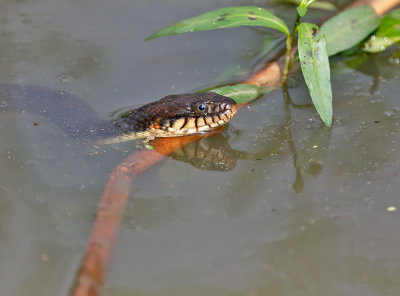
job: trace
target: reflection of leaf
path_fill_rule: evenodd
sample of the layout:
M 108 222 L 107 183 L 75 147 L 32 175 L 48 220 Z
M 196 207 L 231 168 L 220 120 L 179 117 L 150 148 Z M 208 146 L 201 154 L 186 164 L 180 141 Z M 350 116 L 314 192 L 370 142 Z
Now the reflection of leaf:
M 322 25 L 320 31 L 315 38 L 320 38 L 325 35 L 328 55 L 331 56 L 339 52 L 343 51 L 352 47 L 360 42 L 364 39 L 378 27 L 380 20 L 370 5 L 353 8 L 345 11 L 332 18 Z
M 318 38 L 313 38 L 313 32 L 316 32 L 318 27 L 309 23 L 301 23 L 297 26 L 299 34 L 299 42 L 298 46 L 299 50 L 299 57 L 302 71 L 314 105 L 321 118 L 327 126 L 331 126 L 332 120 L 332 93 L 330 79 L 330 72 L 329 61 L 326 50 L 325 38 L 323 36 Z
M 266 59 L 266 57 L 272 53 L 275 50 L 284 45 L 286 39 L 282 38 L 276 38 L 271 36 L 267 36 L 264 40 L 262 46 L 262 47 L 259 51 L 259 53 L 253 62 L 253 67 L 259 65 L 259 63 Z
M 396 9 L 388 13 L 382 20 L 378 30 L 371 37 L 364 45 L 363 50 L 367 52 L 379 52 L 385 50 L 389 46 L 395 43 L 400 42 L 400 9 Z
M 319 171 L 319 168 L 325 157 L 327 151 L 328 151 L 332 130 L 326 128 L 322 126 L 314 131 L 314 133 L 305 141 L 303 145 L 303 149 L 299 152 L 297 162 L 297 166 L 303 168 L 307 165 L 309 173 L 313 174 Z
M 267 159 L 279 153 L 282 149 L 285 144 L 284 131 L 284 127 L 282 126 L 269 125 L 267 130 L 260 130 L 260 134 L 262 136 L 257 136 L 257 141 L 252 146 L 258 149 L 263 148 L 259 151 L 251 152 L 250 151 L 236 150 L 239 159 L 244 160 L 244 159 L 249 160 L 256 160 Z
M 228 81 L 232 81 L 236 79 L 239 80 L 239 78 L 243 77 L 244 76 L 250 71 L 250 67 L 241 67 L 240 65 L 236 65 L 225 69 L 219 74 L 217 79 L 215 80 L 221 82 L 221 81 L 225 82 Z
M 221 95 L 229 97 L 235 100 L 237 104 L 246 103 L 255 99 L 261 95 L 263 94 L 263 92 L 264 88 L 253 85 L 247 84 L 235 84 L 237 85 L 228 86 L 224 86 L 209 90 L 209 91 L 214 92 Z
M 192 18 L 186 19 L 164 28 L 145 39 L 149 40 L 163 36 L 174 35 L 183 33 L 225 28 L 231 28 L 241 26 L 261 26 L 275 29 L 289 36 L 289 30 L 284 21 L 279 18 L 264 8 L 253 6 L 243 6 L 239 7 L 228 7 L 207 12 Z
M 396 60 L 400 59 L 400 50 L 395 52 L 386 51 L 378 55 L 364 55 L 350 59 L 346 60 L 346 65 L 363 73 L 364 74 L 374 77 L 377 81 L 381 79 L 377 77 L 393 79 L 394 75 L 393 68 L 393 64 Z M 344 69 L 343 65 L 339 68 Z
M 346 65 L 354 69 L 356 69 L 363 64 L 368 60 L 368 56 L 366 55 L 360 55 L 362 56 L 357 56 L 353 58 L 346 60 Z

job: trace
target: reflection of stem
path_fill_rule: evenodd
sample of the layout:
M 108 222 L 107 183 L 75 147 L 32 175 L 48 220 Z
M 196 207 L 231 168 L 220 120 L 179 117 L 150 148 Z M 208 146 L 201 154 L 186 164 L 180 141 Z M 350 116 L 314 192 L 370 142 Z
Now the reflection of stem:
M 310 108 L 314 106 L 313 104 L 298 104 L 294 103 L 290 97 L 288 99 L 290 104 L 293 107 L 297 109 L 301 109 Z
M 374 75 L 373 78 L 373 83 L 372 81 L 371 86 L 369 92 L 372 96 L 373 95 L 377 89 L 379 84 L 379 77 L 378 75 Z
M 298 167 L 297 162 L 298 156 L 291 132 L 291 124 L 290 105 L 289 107 L 290 100 L 290 96 L 287 88 L 284 84 L 282 88 L 283 92 L 285 112 L 285 133 L 286 139 L 289 145 L 290 150 L 293 156 L 293 159 L 294 165 L 296 169 L 296 180 L 293 185 L 293 189 L 298 193 L 302 191 L 304 187 L 304 183 L 302 178 L 301 169 Z

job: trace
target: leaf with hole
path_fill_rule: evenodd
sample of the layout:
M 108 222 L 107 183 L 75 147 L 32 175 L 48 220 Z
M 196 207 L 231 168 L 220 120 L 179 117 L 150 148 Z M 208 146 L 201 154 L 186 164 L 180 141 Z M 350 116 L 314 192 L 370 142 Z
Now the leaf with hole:
M 176 23 L 164 28 L 145 39 L 149 40 L 164 36 L 180 34 L 187 32 L 192 32 L 216 29 L 231 28 L 241 26 L 261 26 L 275 29 L 289 36 L 289 30 L 284 21 L 277 17 L 266 9 L 254 6 L 242 6 L 238 7 L 229 7 L 211 11 Z
M 300 23 L 297 27 L 299 35 L 299 40 L 298 44 L 299 56 L 302 72 L 309 91 L 314 105 L 318 113 L 326 126 L 331 126 L 332 120 L 332 93 L 330 79 L 330 72 L 329 61 L 326 49 L 326 44 L 324 36 L 320 37 L 314 36 L 318 29 L 318 26 L 308 23 Z

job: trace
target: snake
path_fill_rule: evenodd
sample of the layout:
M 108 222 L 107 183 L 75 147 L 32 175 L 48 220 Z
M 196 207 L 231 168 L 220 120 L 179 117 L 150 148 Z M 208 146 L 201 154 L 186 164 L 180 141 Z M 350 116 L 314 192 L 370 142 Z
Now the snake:
M 100 119 L 85 102 L 72 94 L 62 91 L 48 89 L 44 87 L 28 85 L 0 85 L 0 112 L 10 110 L 33 113 L 48 118 L 57 124 L 68 135 L 72 137 L 94 141 L 99 144 L 111 144 L 140 139 L 150 140 L 159 137 L 175 137 L 202 133 L 206 133 L 223 125 L 234 117 L 238 109 L 234 99 L 212 92 L 169 95 L 163 98 L 135 109 L 124 112 L 118 115 L 110 121 Z

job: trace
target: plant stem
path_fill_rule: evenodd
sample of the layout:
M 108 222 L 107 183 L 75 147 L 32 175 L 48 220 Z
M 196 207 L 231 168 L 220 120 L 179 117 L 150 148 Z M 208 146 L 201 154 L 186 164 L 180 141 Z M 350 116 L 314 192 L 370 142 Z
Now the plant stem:
M 290 68 L 291 51 L 292 51 L 293 42 L 295 35 L 297 32 L 297 24 L 301 17 L 297 12 L 297 15 L 290 35 L 287 37 L 286 42 L 286 50 L 285 63 L 284 67 L 281 81 L 281 85 L 285 85 L 286 83 Z

